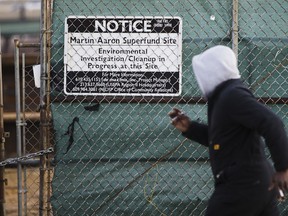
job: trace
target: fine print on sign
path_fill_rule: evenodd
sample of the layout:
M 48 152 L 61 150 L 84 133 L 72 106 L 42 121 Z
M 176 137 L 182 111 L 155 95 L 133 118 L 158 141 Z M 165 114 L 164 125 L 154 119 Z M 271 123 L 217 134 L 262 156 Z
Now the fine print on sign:
M 181 62 L 182 60 L 182 20 L 178 17 L 113 17 L 109 16 L 105 17 L 84 17 L 68 16 L 65 21 L 64 62 L 65 66 L 64 77 L 64 89 L 66 94 L 71 95 L 94 95 L 149 96 L 176 96 L 181 94 L 182 76 Z

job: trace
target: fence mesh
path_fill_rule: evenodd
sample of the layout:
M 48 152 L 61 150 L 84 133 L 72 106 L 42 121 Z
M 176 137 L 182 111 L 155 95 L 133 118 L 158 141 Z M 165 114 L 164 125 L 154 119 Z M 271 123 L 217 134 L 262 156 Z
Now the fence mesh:
M 7 175 L 8 183 L 6 189 L 6 208 L 7 215 L 39 215 L 39 190 L 40 186 L 39 181 L 39 161 L 36 154 L 36 157 L 27 157 L 17 162 L 22 163 L 21 169 L 13 169 L 13 165 L 15 162 L 11 164 L 8 160 L 7 163 L 10 167 L 5 169 L 5 175 Z M 19 77 L 18 82 L 21 89 L 19 89 L 21 100 L 16 102 L 20 104 L 21 111 L 20 120 L 18 123 L 22 125 L 19 136 L 21 136 L 20 149 L 17 145 L 17 155 L 20 156 L 31 155 L 40 150 L 39 139 L 39 89 L 35 87 L 32 66 L 26 64 L 27 58 L 26 60 L 27 49 L 21 49 L 21 55 L 15 57 L 16 60 L 18 57 L 21 62 L 18 69 Z M 37 55 L 39 48 L 32 48 L 27 51 Z M 21 210 L 17 207 L 17 200 L 20 202 Z M 35 59 L 35 63 L 37 63 L 37 59 Z
M 190 141 L 182 142 L 183 138 L 170 126 L 167 114 L 172 107 L 179 107 L 194 118 L 206 121 L 206 106 L 202 99 L 191 70 L 191 57 L 216 44 L 223 44 L 231 47 L 237 45 L 239 66 L 243 79 L 256 95 L 266 103 L 287 122 L 286 92 L 287 82 L 287 29 L 287 1 L 240 1 L 237 10 L 231 1 L 163 1 L 55 1 L 53 14 L 52 59 L 52 91 L 55 95 L 51 102 L 57 152 L 52 201 L 53 210 L 56 215 L 62 215 L 68 212 L 77 214 L 83 212 L 87 215 L 203 215 L 207 201 L 213 189 L 213 185 L 207 157 L 207 150 L 197 144 Z M 146 33 L 144 20 L 162 30 Z M 232 41 L 235 34 L 233 25 L 238 25 L 238 41 Z M 162 41 L 149 44 L 148 39 L 158 39 Z M 160 78 L 165 85 L 158 87 L 161 81 L 152 82 Z M 178 31 L 174 22 L 179 22 L 181 18 Z M 282 208 L 283 216 L 288 209 Z M 145 54 L 136 53 L 137 48 Z M 133 86 L 132 90 L 128 90 L 127 85 Z M 179 60 L 182 64 L 179 71 Z M 146 69 L 146 64 L 152 65 Z M 164 43 L 165 38 L 170 42 Z
M 38 90 L 35 86 L 33 71 L 33 66 L 27 66 L 23 64 L 22 67 L 22 76 L 23 98 L 23 104 L 22 109 L 25 114 L 23 117 L 23 123 L 26 124 L 22 129 L 23 138 L 23 155 L 36 152 L 40 150 L 39 139 L 39 117 L 38 113 L 39 109 L 39 94 Z M 23 197 L 23 212 L 27 215 L 38 215 L 39 211 L 39 190 L 40 186 L 39 181 L 39 170 L 37 167 L 37 158 L 33 158 L 35 161 L 30 164 L 23 166 L 22 174 L 23 188 L 22 199 Z
M 202 97 L 192 72 L 191 58 L 208 48 L 220 44 L 231 46 L 238 54 L 238 66 L 244 81 L 258 98 L 277 113 L 287 126 L 287 67 L 288 61 L 287 14 L 288 2 L 284 0 L 230 1 L 201 1 L 191 0 L 175 1 L 169 0 L 149 1 L 71 0 L 61 1 L 53 0 L 51 35 L 48 39 L 51 43 L 49 65 L 50 88 L 48 93 L 50 98 L 48 106 L 51 111 L 51 122 L 53 129 L 49 135 L 55 144 L 54 172 L 51 201 L 54 215 L 204 215 L 207 202 L 213 190 L 213 181 L 209 163 L 207 149 L 194 142 L 185 139 L 171 126 L 167 113 L 174 107 L 178 107 L 194 119 L 206 122 L 206 104 Z M 282 215 L 288 215 L 287 202 L 278 204 Z

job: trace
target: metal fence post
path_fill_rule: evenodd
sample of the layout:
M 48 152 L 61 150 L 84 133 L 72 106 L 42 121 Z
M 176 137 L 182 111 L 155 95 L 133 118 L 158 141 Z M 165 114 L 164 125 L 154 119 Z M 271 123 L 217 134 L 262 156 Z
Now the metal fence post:
M 23 139 L 23 147 L 22 151 L 24 156 L 26 153 L 26 125 L 25 108 L 25 93 L 26 95 L 25 86 L 25 74 L 26 76 L 25 69 L 25 53 L 22 53 L 22 119 L 23 125 L 22 129 Z M 24 204 L 24 215 L 27 216 L 27 167 L 25 166 L 23 166 L 23 184 L 24 200 L 23 198 Z
M 237 59 L 238 59 L 238 0 L 233 0 L 233 7 L 232 14 L 233 18 L 232 23 L 232 48 L 235 54 Z
M 41 38 L 40 45 L 41 49 L 40 54 L 41 72 L 40 95 L 40 149 L 44 149 L 47 148 L 47 122 L 46 109 L 47 105 L 45 101 L 46 92 L 47 72 L 47 34 L 46 36 L 47 30 L 47 0 L 41 0 Z M 47 205 L 48 201 L 46 198 L 45 194 L 47 194 L 47 182 L 45 182 L 45 178 L 47 167 L 47 160 L 45 154 L 40 157 L 40 173 L 39 208 L 39 216 L 43 215 L 47 209 Z
M 21 110 L 20 81 L 19 60 L 19 40 L 15 39 L 14 41 L 15 45 L 14 61 L 15 71 L 15 93 L 16 113 L 16 135 L 17 153 L 17 157 L 21 157 L 22 155 L 22 148 L 21 127 L 22 123 L 21 118 Z M 18 215 L 21 216 L 22 214 L 22 164 L 18 162 L 17 167 L 17 171 L 18 199 Z
M 31 207 L 29 203 L 29 199 L 33 196 L 32 193 L 27 193 L 32 191 L 31 185 L 28 185 L 31 180 L 31 170 L 27 170 L 27 165 L 38 165 L 38 160 L 29 160 L 30 158 L 26 157 L 29 152 L 34 151 L 39 147 L 35 141 L 32 143 L 29 142 L 27 136 L 29 137 L 29 127 L 27 128 L 27 119 L 31 124 L 31 121 L 39 121 L 39 116 L 35 112 L 31 112 L 27 114 L 26 93 L 27 93 L 26 88 L 32 87 L 31 84 L 31 74 L 32 68 L 27 72 L 25 53 L 22 53 L 22 70 L 20 71 L 20 54 L 21 48 L 39 48 L 39 44 L 29 43 L 21 43 L 18 39 L 14 41 L 15 45 L 14 55 L 15 77 L 15 91 L 16 113 L 16 132 L 17 154 L 17 158 L 21 158 L 23 155 L 26 160 L 22 161 L 21 160 L 17 161 L 17 174 L 18 196 L 18 215 L 30 215 Z M 30 76 L 30 81 L 25 78 Z M 31 150 L 31 144 L 35 149 Z M 38 157 L 43 154 L 37 154 L 37 158 Z M 37 202 L 37 209 L 40 209 Z M 22 71 L 22 77 L 19 76 Z M 35 197 L 39 194 L 34 194 Z M 37 185 L 39 181 L 37 178 Z M 38 192 L 41 189 L 37 189 Z M 26 148 L 28 145 L 29 149 Z M 37 177 L 39 178 L 39 174 Z
M 47 57 L 47 61 L 45 62 L 47 75 L 46 76 L 47 83 L 46 90 L 46 98 L 45 96 L 47 106 L 46 107 L 46 120 L 48 124 L 46 124 L 46 130 L 47 138 L 46 142 L 47 144 L 47 148 L 51 146 L 52 145 L 51 141 L 52 141 L 50 134 L 50 91 L 51 91 L 49 83 L 51 78 L 50 76 L 51 66 L 50 64 L 51 54 L 50 50 L 46 49 Z M 51 47 L 51 31 L 52 15 L 53 1 L 51 0 L 47 0 L 46 13 L 47 11 L 46 18 L 46 40 L 47 38 L 46 44 L 45 42 L 46 47 Z M 47 203 L 47 215 L 49 216 L 51 213 L 51 205 L 50 201 L 51 193 L 51 184 L 53 168 L 51 165 L 52 156 L 51 155 L 47 155 L 47 181 L 48 179 L 47 186 L 47 193 L 46 197 L 48 198 Z

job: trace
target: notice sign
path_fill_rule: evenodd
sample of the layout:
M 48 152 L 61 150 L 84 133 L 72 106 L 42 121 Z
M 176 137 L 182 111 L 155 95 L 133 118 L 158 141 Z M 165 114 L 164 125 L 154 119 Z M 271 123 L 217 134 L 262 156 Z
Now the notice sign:
M 69 95 L 88 95 L 157 96 L 175 96 L 181 94 L 182 73 L 181 68 L 182 38 L 182 20 L 178 17 L 113 17 L 109 16 L 105 17 L 81 17 L 69 16 L 65 21 L 64 62 L 65 66 L 64 83 L 65 93 Z

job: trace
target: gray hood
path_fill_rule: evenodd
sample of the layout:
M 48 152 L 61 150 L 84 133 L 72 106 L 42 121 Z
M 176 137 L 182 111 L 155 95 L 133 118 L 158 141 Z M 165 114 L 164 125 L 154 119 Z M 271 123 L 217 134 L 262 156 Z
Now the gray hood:
M 225 81 L 232 79 L 239 79 L 240 77 L 239 71 L 237 67 L 237 60 L 235 55 L 231 48 L 222 45 L 218 45 L 211 48 L 198 55 L 197 55 L 192 58 L 192 62 L 193 70 L 199 86 L 205 98 L 220 84 Z

